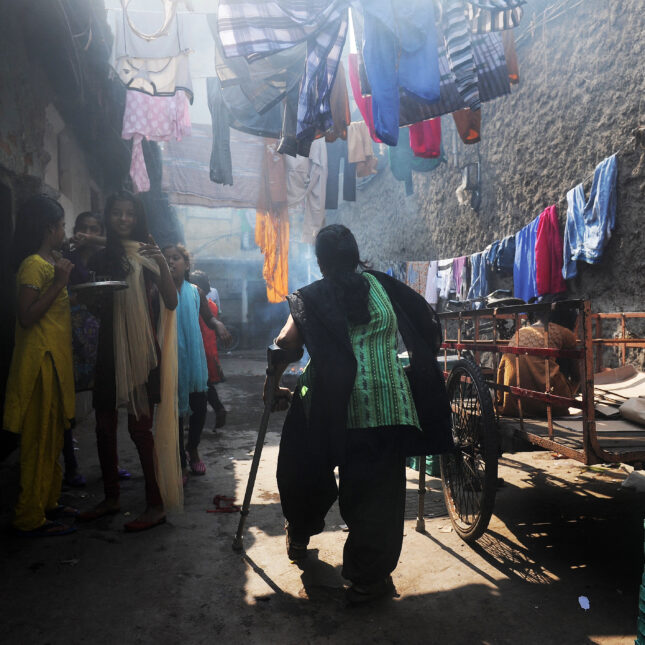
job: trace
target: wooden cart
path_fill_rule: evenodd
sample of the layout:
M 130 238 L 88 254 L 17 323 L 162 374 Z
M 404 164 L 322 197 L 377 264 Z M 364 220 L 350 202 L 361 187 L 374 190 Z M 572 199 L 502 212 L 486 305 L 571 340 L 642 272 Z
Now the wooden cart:
M 441 456 L 441 474 L 446 505 L 454 530 L 466 541 L 476 540 L 486 529 L 493 510 L 498 480 L 498 458 L 502 453 L 534 449 L 544 449 L 587 464 L 626 462 L 640 468 L 645 462 L 645 428 L 622 420 L 596 419 L 595 403 L 606 395 L 594 383 L 594 372 L 599 372 L 609 361 L 615 365 L 625 365 L 634 352 L 645 349 L 645 313 L 624 313 L 592 314 L 590 302 L 581 300 L 442 313 L 444 366 L 449 355 L 457 353 L 460 359 L 445 373 L 452 411 L 454 450 Z M 573 400 L 549 393 L 548 375 L 546 392 L 497 384 L 496 373 L 502 354 L 514 354 L 517 367 L 520 355 L 541 356 L 547 363 L 550 357 L 572 359 L 579 362 L 582 379 L 580 396 Z M 545 348 L 510 347 L 508 338 L 520 327 L 529 312 L 543 313 L 547 310 L 561 307 L 577 310 L 577 349 L 561 350 L 549 348 L 549 332 L 545 327 Z M 493 403 L 497 391 L 508 391 L 518 399 L 519 417 L 499 417 Z M 522 414 L 522 400 L 535 399 L 545 402 L 547 414 L 545 419 L 527 418 Z M 424 531 L 423 511 L 425 488 L 425 473 L 423 467 L 420 471 L 417 530 Z M 572 417 L 554 418 L 551 407 L 555 403 L 581 409 L 581 414 Z

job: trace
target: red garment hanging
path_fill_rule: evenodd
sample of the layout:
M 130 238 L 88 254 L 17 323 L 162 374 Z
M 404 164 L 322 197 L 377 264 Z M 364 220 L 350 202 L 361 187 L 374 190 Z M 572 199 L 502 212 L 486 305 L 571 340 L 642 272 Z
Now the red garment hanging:
M 424 158 L 436 158 L 440 156 L 441 152 L 441 118 L 438 117 L 433 119 L 414 124 L 409 128 L 410 134 L 410 143 L 414 156 Z
M 381 140 L 376 136 L 372 111 L 372 101 L 371 97 L 364 97 L 361 92 L 358 67 L 358 54 L 354 53 L 350 53 L 348 57 L 349 73 L 350 82 L 354 99 L 369 130 L 371 138 L 377 143 L 381 143 Z
M 566 291 L 566 284 L 562 276 L 563 256 L 563 242 L 560 232 L 556 205 L 551 205 L 541 213 L 538 223 L 535 251 L 536 276 L 537 290 L 539 295 L 560 293 Z

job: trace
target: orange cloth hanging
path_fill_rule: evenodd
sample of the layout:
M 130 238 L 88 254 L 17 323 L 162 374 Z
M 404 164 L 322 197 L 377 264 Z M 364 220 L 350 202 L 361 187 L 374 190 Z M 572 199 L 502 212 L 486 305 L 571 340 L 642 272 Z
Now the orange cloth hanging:
M 520 80 L 519 73 L 519 66 L 516 51 L 513 29 L 509 29 L 502 31 L 502 41 L 504 49 L 510 84 L 518 84 Z
M 453 118 L 459 135 L 464 144 L 473 144 L 479 142 L 481 138 L 481 110 L 474 111 L 469 108 L 464 108 L 452 113 Z
M 263 276 L 266 282 L 267 298 L 270 303 L 278 303 L 284 301 L 289 292 L 288 285 L 289 222 L 287 200 L 286 175 L 283 155 L 276 152 L 276 142 L 266 141 L 262 169 L 262 177 L 256 215 L 255 241 L 264 255 Z

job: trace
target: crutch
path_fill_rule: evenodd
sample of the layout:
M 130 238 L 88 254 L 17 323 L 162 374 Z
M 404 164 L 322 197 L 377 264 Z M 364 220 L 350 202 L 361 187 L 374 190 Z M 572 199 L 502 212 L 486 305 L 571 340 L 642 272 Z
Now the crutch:
M 274 400 L 276 366 L 296 362 L 303 356 L 303 349 L 291 350 L 285 350 L 272 343 L 267 349 L 267 368 L 266 372 L 268 385 L 268 395 L 261 420 L 253 458 L 247 482 L 246 490 L 240 514 L 240 518 L 237 530 L 232 546 L 234 551 L 243 551 L 243 534 L 245 522 L 248 515 L 252 495 L 259 465 L 268 423 Z

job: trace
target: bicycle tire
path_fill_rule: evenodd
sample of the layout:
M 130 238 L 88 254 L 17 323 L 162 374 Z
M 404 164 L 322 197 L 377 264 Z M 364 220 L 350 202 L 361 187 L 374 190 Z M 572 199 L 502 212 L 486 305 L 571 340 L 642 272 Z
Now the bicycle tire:
M 440 462 L 445 504 L 454 530 L 465 542 L 472 542 L 484 533 L 491 518 L 496 494 L 499 444 L 490 390 L 484 379 L 479 367 L 470 360 L 462 359 L 455 364 L 448 378 L 447 387 L 452 413 L 452 429 L 455 449 L 441 456 Z

